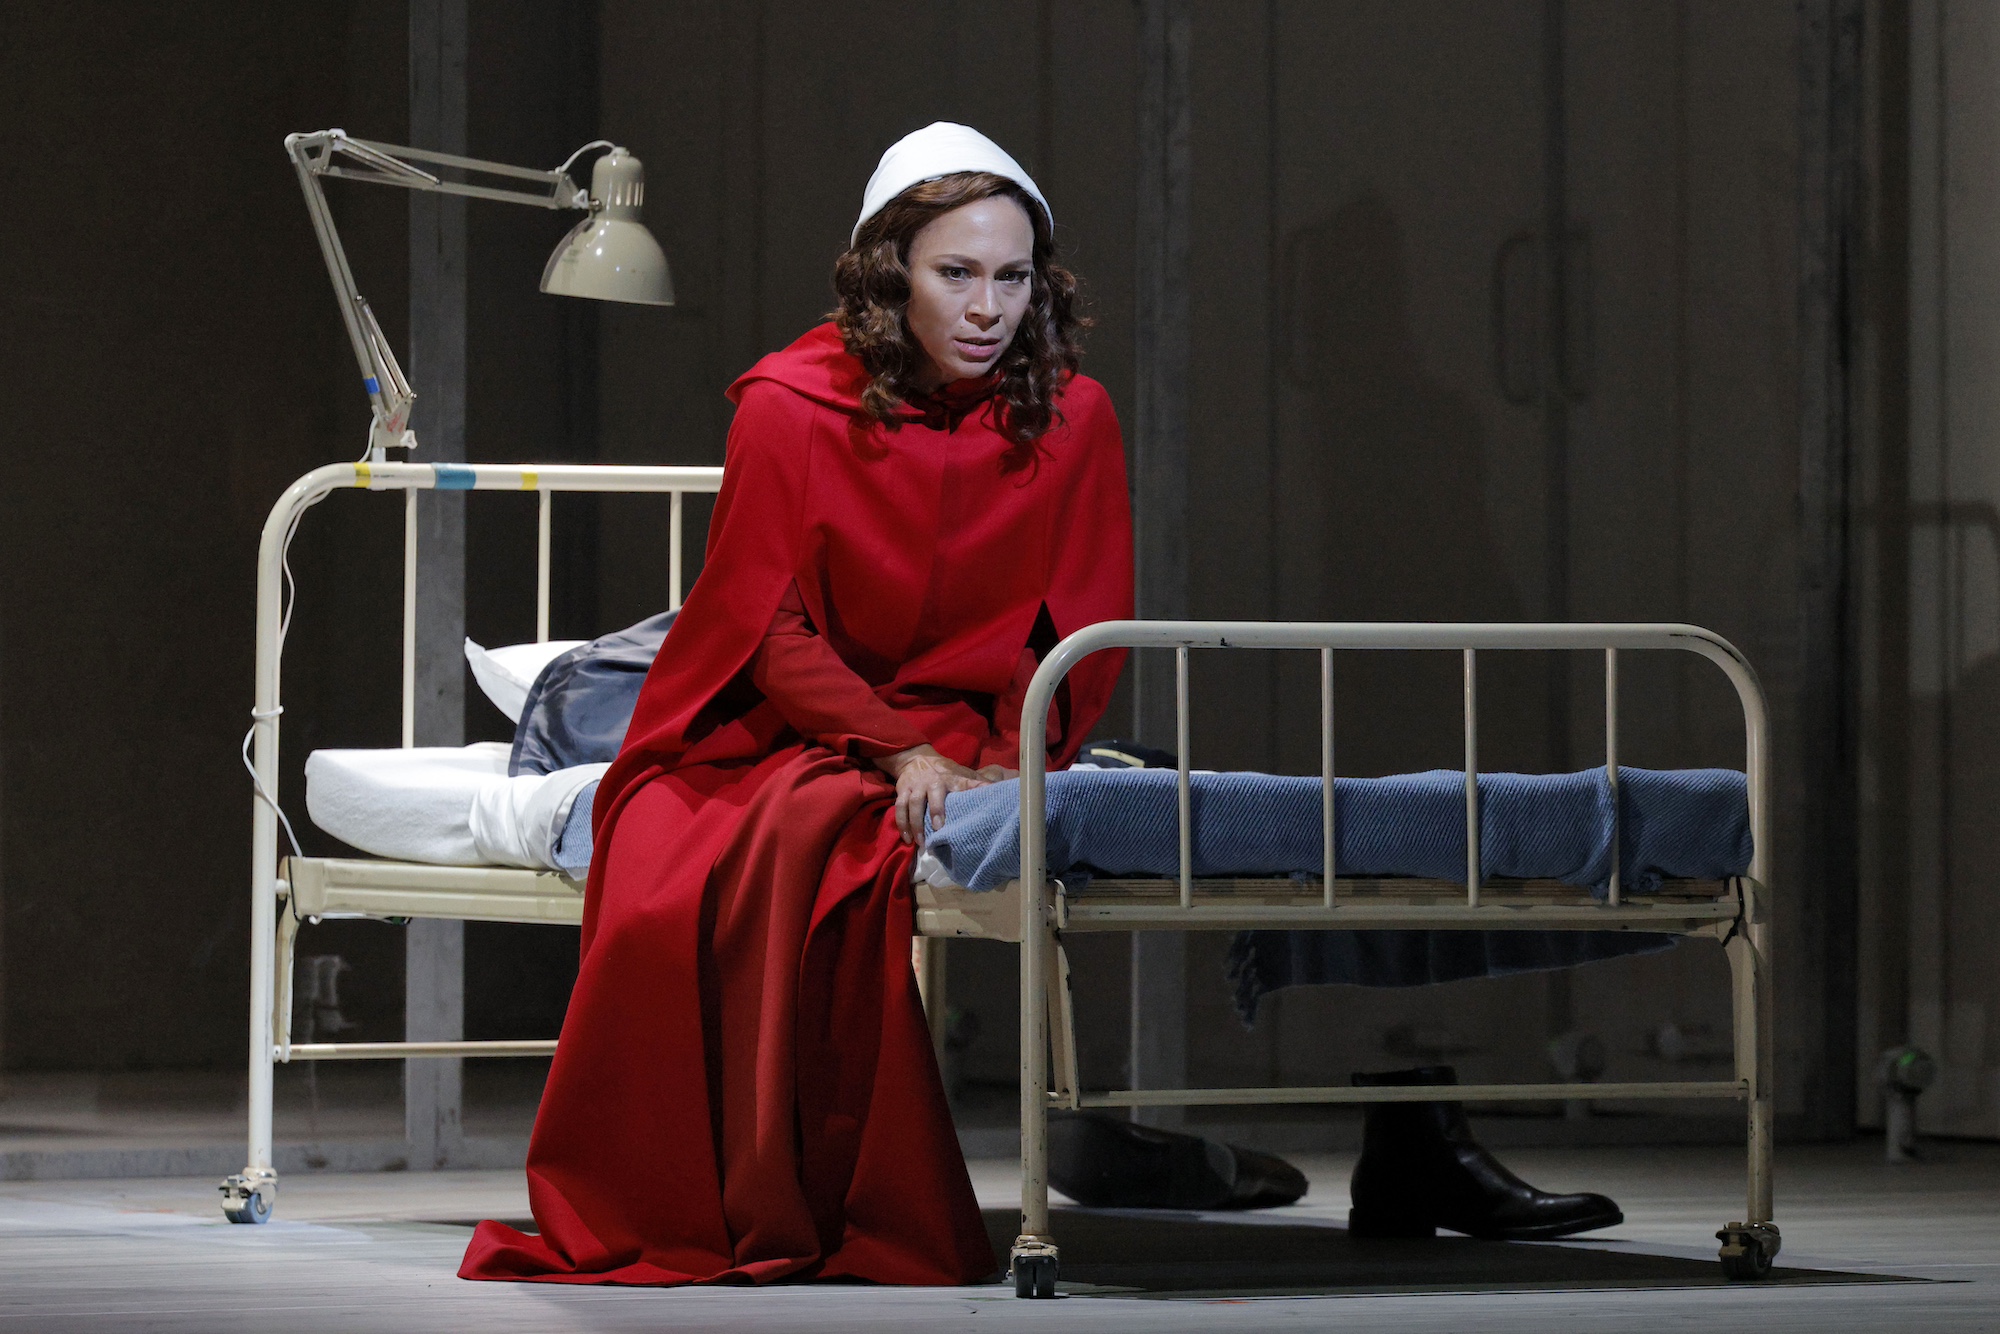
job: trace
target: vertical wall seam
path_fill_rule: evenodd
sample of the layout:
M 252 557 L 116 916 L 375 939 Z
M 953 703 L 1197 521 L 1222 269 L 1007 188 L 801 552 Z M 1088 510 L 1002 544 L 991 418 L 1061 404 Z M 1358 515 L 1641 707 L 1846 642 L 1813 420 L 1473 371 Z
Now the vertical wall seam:
M 1800 40 L 1798 305 L 1801 568 L 1797 587 L 1804 815 L 1799 859 L 1803 941 L 1797 954 L 1808 974 L 1797 991 L 1817 1004 L 1819 1031 L 1806 1047 L 1805 1102 L 1816 1133 L 1833 1137 L 1851 1133 L 1854 1121 L 1857 917 L 1857 703 L 1852 611 L 1852 392 L 1860 97 L 1861 0 L 1811 0 L 1799 8 Z
M 1696 620 L 1691 583 L 1692 514 L 1691 493 L 1691 335 L 1689 286 L 1692 281 L 1691 259 L 1689 43 L 1691 39 L 1688 0 L 1677 0 L 1674 17 L 1674 105 L 1673 328 L 1674 332 L 1672 474 L 1675 528 L 1673 597 L 1676 615 L 1685 620 Z M 1672 717 L 1670 734 L 1685 743 L 1693 663 L 1674 662 L 1670 701 Z
M 1569 334 L 1567 323 L 1567 275 L 1569 251 L 1566 0 L 1543 0 L 1543 253 L 1545 258 L 1543 359 L 1544 470 L 1546 491 L 1545 572 L 1546 620 L 1563 621 L 1572 615 L 1568 412 L 1564 372 Z M 1547 654 L 1550 769 L 1566 772 L 1573 747 L 1569 656 Z
M 1941 1025 L 1950 972 L 1949 911 L 1954 885 L 1951 841 L 1954 695 L 1961 647 L 1955 544 L 1948 520 L 1940 529 L 1937 624 L 1939 637 L 1937 886 L 1934 931 Z M 1937 267 L 1937 439 L 1938 499 L 1946 516 L 1953 497 L 1951 380 L 1951 264 L 1950 191 L 1949 48 L 1950 0 L 1937 0 L 1937 17 L 1934 25 L 1936 118 L 1935 216 Z
M 1266 263 L 1266 504 L 1267 614 L 1278 619 L 1285 615 L 1279 555 L 1282 525 L 1280 364 L 1286 353 L 1280 312 L 1287 307 L 1280 262 L 1281 238 L 1281 183 L 1279 86 L 1280 0 L 1265 0 Z M 1281 763 L 1281 653 L 1266 653 L 1268 700 L 1266 754 L 1274 767 Z
M 466 199 L 415 192 L 409 200 L 410 322 L 411 377 L 421 395 L 415 424 L 421 441 L 420 461 L 465 461 L 467 331 L 466 292 L 467 236 Z M 418 549 L 425 576 L 419 585 L 417 735 L 420 745 L 456 745 L 464 743 L 465 667 L 458 648 L 464 632 L 465 494 L 419 493 Z M 467 153 L 469 32 L 468 0 L 412 0 L 408 10 L 411 143 L 461 155 Z M 405 1031 L 409 1039 L 454 1040 L 463 1037 L 464 922 L 418 919 L 405 928 Z M 405 1061 L 405 1128 L 411 1169 L 444 1167 L 461 1149 L 462 1062 L 449 1058 Z

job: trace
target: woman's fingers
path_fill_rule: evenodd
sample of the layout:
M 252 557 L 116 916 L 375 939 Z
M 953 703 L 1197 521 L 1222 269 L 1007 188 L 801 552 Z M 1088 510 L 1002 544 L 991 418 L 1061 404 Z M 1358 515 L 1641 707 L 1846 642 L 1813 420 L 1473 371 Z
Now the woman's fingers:
M 896 778 L 895 823 L 902 840 L 907 843 L 920 843 L 930 830 L 943 828 L 946 820 L 946 799 L 950 793 L 988 785 L 996 779 L 986 770 L 972 770 L 940 756 L 922 755 L 914 758 L 904 765 Z

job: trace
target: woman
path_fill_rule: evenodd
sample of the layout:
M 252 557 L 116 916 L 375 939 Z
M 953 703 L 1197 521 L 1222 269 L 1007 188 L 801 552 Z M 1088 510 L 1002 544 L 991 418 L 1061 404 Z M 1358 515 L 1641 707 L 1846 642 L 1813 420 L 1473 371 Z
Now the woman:
M 1104 390 L 1080 374 L 1074 279 L 1056 263 L 1047 202 L 1013 159 L 970 128 L 939 123 L 905 138 L 883 156 L 833 280 L 841 302 L 831 321 L 759 363 L 729 390 L 738 405 L 703 572 L 646 681 L 622 752 L 598 790 L 580 970 L 530 1149 L 527 1175 L 539 1236 L 482 1223 L 459 1271 L 466 1278 L 654 1284 L 853 1278 L 894 1283 L 964 1283 L 996 1270 L 942 1092 L 910 965 L 912 859 L 948 794 L 1013 775 L 1022 700 L 1038 656 L 1066 633 L 1131 612 L 1130 525 L 1120 433 Z M 1103 653 L 1071 673 L 1051 715 L 1051 766 L 1067 764 L 1107 702 L 1123 656 Z

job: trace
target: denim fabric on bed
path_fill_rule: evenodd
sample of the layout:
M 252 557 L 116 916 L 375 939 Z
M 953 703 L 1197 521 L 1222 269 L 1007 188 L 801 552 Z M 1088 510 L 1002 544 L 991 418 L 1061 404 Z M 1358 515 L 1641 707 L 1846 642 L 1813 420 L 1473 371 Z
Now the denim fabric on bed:
M 588 872 L 593 849 L 591 811 L 599 784 L 594 781 L 579 789 L 563 828 L 554 840 L 551 849 L 557 868 L 574 880 L 582 881 Z
M 1410 986 L 1559 968 L 1672 947 L 1678 937 L 1635 932 L 1309 931 L 1239 932 L 1226 965 L 1239 1013 L 1250 1024 L 1263 995 L 1285 986 L 1336 983 L 1370 986 Z M 1744 778 L 1734 771 L 1621 769 L 1621 883 L 1637 893 L 1656 889 L 1662 877 L 1718 878 L 1746 871 L 1751 853 Z M 1481 775 L 1481 867 L 1490 877 L 1555 879 L 1604 893 L 1608 887 L 1611 836 L 1609 783 L 1601 770 L 1567 775 Z M 1048 861 L 1055 874 L 1178 874 L 1177 776 L 1169 770 L 1136 770 L 1052 774 L 1048 781 Z M 1337 866 L 1342 874 L 1461 879 L 1466 864 L 1462 773 L 1457 770 L 1336 782 Z M 1321 785 L 1318 779 L 1235 773 L 1193 775 L 1194 870 L 1199 875 L 1319 874 L 1322 860 Z M 1018 785 L 1010 782 L 950 796 L 948 824 L 927 842 L 960 883 L 976 889 L 993 889 L 1014 878 L 1018 868 Z
M 551 773 L 575 765 L 612 762 L 622 744 L 644 680 L 678 611 L 667 611 L 553 658 L 533 682 L 515 734 L 508 770 L 510 775 Z
M 1610 787 L 1602 769 L 1562 775 L 1481 774 L 1481 867 L 1488 878 L 1552 878 L 1603 893 L 1608 887 L 1612 833 Z M 1662 877 L 1718 878 L 1747 870 L 1750 846 L 1744 778 L 1728 770 L 1657 771 L 1621 769 L 1621 873 L 1624 886 L 1638 893 L 1656 889 Z M 1132 769 L 1052 773 L 1047 782 L 1047 854 L 1052 873 L 1094 872 L 1107 875 L 1173 875 L 1179 873 L 1176 774 L 1164 769 Z M 1465 870 L 1464 778 L 1459 770 L 1386 777 L 1339 779 L 1336 786 L 1337 868 L 1342 875 L 1461 879 Z M 1195 875 L 1281 876 L 1322 871 L 1321 780 L 1250 773 L 1198 773 L 1191 780 Z M 926 841 L 957 882 L 977 892 L 999 888 L 1018 875 L 1019 783 L 1008 782 L 950 795 L 947 823 Z

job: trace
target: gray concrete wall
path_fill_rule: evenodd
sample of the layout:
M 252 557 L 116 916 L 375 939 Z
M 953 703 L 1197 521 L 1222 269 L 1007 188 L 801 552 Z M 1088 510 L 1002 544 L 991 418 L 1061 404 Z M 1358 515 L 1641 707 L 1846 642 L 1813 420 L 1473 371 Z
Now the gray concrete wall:
M 1884 1047 L 1911 1040 L 1940 1058 L 1942 1075 L 1920 1112 L 1925 1129 L 1986 1137 L 2000 1134 L 2000 919 L 1995 910 L 1995 802 L 2000 799 L 2000 451 L 2000 399 L 1988 368 L 2000 350 L 1999 179 L 1991 166 L 2000 147 L 2000 14 L 1987 4 L 1914 0 L 1884 8 L 1876 100 L 1890 110 L 1874 150 L 1884 181 L 1870 340 L 1885 371 L 1871 389 L 1872 427 L 1861 471 L 1864 587 L 1866 760 L 1859 1102 L 1866 1118 L 1880 1120 L 1872 1066 Z
M 1786 1111 L 1824 1097 L 1821 961 L 1797 954 L 1814 896 L 1793 882 L 1805 791 L 1799 756 L 1798 20 L 1785 0 L 1750 3 L 1195 3 L 1192 52 L 1188 595 L 1196 615 L 1368 618 L 1690 618 L 1729 634 L 1758 662 L 1779 711 Z M 232 752 L 248 690 L 253 539 L 271 495 L 305 467 L 358 451 L 365 416 L 278 138 L 326 123 L 369 134 L 405 124 L 401 6 L 352 3 L 312 28 L 234 6 L 111 27 L 51 12 L 18 23 L 6 51 L 9 113 L 53 170 L 73 145 L 134 135 L 161 162 L 189 135 L 215 136 L 228 169 L 148 179 L 64 171 L 90 206 L 69 215 L 106 261 L 84 268 L 48 262 L 47 220 L 24 208 L 9 216 L 0 348 L 64 434 L 58 449 L 16 414 L 0 503 L 0 862 L 8 1065 L 232 1064 L 243 1006 L 245 793 Z M 538 6 L 474 6 L 471 151 L 549 164 L 596 133 L 629 145 L 649 166 L 648 214 L 673 261 L 681 303 L 670 311 L 570 306 L 533 293 L 551 218 L 473 206 L 468 445 L 475 457 L 719 463 L 732 377 L 818 320 L 863 182 L 882 146 L 933 118 L 978 123 L 1038 174 L 1097 318 L 1087 362 L 1130 422 L 1137 379 L 1139 12 L 1123 1 L 844 5 L 604 2 L 557 20 Z M 1227 1010 L 1216 939 L 1191 945 L 1187 1018 L 1196 1078 L 1318 1081 L 1439 1051 L 1478 1074 L 1540 1075 L 1550 1034 L 1588 1026 L 1633 1078 L 1656 1074 L 1644 1037 L 1657 1024 L 1720 1025 L 1719 960 L 1705 947 L 1576 973 L 1389 996 L 1322 990 L 1278 997 L 1247 1039 Z M 288 665 L 287 750 L 394 741 L 395 597 L 353 597 L 354 569 L 393 579 L 395 507 L 344 496 L 314 514 L 297 547 L 304 595 Z M 558 506 L 557 633 L 591 634 L 657 611 L 667 586 L 661 506 L 612 497 Z M 1193 748 L 1202 765 L 1313 768 L 1315 692 L 1303 663 L 1201 658 Z M 1341 769 L 1355 774 L 1456 762 L 1454 666 L 1383 660 L 1342 666 Z M 1602 746 L 1593 664 L 1494 663 L 1482 751 L 1496 767 L 1583 766 Z M 491 927 L 469 936 L 470 1037 L 553 1029 L 573 963 L 570 933 Z M 1740 762 L 1727 692 L 1696 668 L 1629 667 L 1626 758 L 1650 765 Z M 531 506 L 473 508 L 467 627 L 488 644 L 529 637 Z M 334 199 L 363 286 L 401 340 L 404 199 L 354 186 Z M 326 927 L 314 947 L 349 955 L 361 1037 L 400 1029 L 400 940 L 392 927 Z M 1082 985 L 1086 1068 L 1107 1081 L 1124 1076 L 1126 962 L 1118 942 L 1092 942 Z M 1012 1074 L 1011 956 L 963 950 L 953 994 L 987 1021 L 967 1070 L 998 1080 Z M 1976 707 L 1960 706 L 1955 765 L 1977 755 Z M 505 723 L 474 695 L 468 735 L 499 735 Z M 1955 670 L 1969 681 L 1986 651 L 1969 628 Z M 1961 203 L 1961 247 L 1977 255 L 1976 202 Z M 1952 317 L 1976 358 L 1976 299 Z M 1964 380 L 1951 410 L 1976 422 L 1979 390 Z

